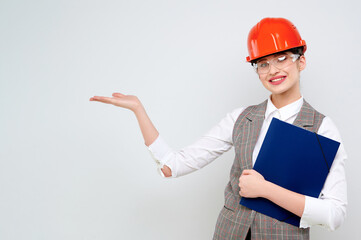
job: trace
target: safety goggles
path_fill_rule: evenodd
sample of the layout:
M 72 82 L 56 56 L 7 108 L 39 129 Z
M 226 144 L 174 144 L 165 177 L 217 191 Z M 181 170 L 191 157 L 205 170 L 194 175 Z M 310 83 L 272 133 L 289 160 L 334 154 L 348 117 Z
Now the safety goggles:
M 275 68 L 282 69 L 290 65 L 296 61 L 300 56 L 300 54 L 295 54 L 285 53 L 276 56 L 271 59 L 265 60 L 260 60 L 255 63 L 252 64 L 255 70 L 258 74 L 264 74 L 269 72 L 271 63 Z

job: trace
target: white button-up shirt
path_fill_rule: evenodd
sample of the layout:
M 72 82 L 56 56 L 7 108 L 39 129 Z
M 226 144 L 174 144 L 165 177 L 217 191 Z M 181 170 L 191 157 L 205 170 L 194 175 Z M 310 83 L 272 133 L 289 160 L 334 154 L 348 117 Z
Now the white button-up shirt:
M 194 143 L 178 151 L 172 150 L 160 135 L 148 148 L 152 156 L 158 164 L 158 169 L 161 175 L 164 176 L 160 170 L 165 164 L 172 170 L 172 177 L 178 177 L 192 172 L 205 166 L 230 149 L 233 145 L 232 135 L 235 122 L 245 108 L 241 107 L 236 109 L 229 113 L 216 125 Z M 325 227 L 330 230 L 334 230 L 342 224 L 346 215 L 347 195 L 347 187 L 345 173 L 345 161 L 347 157 L 339 132 L 335 125 L 329 117 L 325 117 L 317 133 L 341 143 L 319 198 L 306 196 L 305 207 L 300 223 L 300 228 L 306 228 L 315 225 L 320 225 Z M 253 152 L 252 160 L 254 165 L 273 116 L 274 117 L 292 124 L 301 108 L 303 103 L 303 96 L 300 99 L 284 107 L 277 109 L 269 98 L 261 131 Z

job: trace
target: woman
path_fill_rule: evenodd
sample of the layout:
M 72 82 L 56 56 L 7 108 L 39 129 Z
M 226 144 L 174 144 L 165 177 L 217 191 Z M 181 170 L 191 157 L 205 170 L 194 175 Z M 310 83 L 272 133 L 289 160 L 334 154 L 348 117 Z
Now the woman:
M 344 165 L 347 157 L 338 131 L 332 120 L 317 111 L 303 99 L 300 90 L 300 73 L 306 68 L 306 59 L 304 55 L 307 47 L 305 41 L 301 39 L 299 32 L 291 22 L 282 18 L 264 18 L 251 29 L 248 38 L 248 46 L 249 56 L 246 60 L 251 63 L 263 85 L 271 94 L 267 100 L 257 105 L 236 109 L 230 113 L 206 134 L 193 144 L 179 151 L 173 151 L 163 140 L 147 115 L 145 110 L 137 97 L 115 93 L 110 97 L 93 96 L 90 100 L 111 104 L 132 110 L 135 114 L 139 123 L 146 145 L 159 165 L 161 175 L 165 177 L 176 177 L 184 175 L 203 167 L 234 146 L 236 154 L 230 176 L 230 180 L 225 190 L 225 204 L 219 215 L 213 239 L 280 239 L 309 239 L 309 227 L 315 225 L 321 225 L 332 231 L 340 226 L 344 220 L 346 212 L 347 198 L 346 180 Z M 319 198 L 314 198 L 290 191 L 265 180 L 261 174 L 251 169 L 254 164 L 271 121 L 273 117 L 299 126 L 340 142 L 340 146 Z M 239 204 L 241 197 L 247 197 L 251 198 L 262 197 L 271 201 L 301 218 L 299 228 L 254 211 Z

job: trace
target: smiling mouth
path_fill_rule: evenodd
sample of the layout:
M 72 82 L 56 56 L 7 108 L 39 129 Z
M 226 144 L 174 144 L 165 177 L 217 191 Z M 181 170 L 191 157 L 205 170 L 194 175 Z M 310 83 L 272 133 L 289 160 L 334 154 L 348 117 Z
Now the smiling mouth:
M 279 78 L 268 80 L 271 82 L 277 82 L 285 79 L 287 77 L 279 77 Z

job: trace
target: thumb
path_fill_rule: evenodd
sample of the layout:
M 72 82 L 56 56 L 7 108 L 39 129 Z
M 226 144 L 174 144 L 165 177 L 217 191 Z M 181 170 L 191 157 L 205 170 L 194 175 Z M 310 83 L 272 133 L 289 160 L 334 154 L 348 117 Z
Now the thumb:
M 112 96 L 115 97 L 122 97 L 126 95 L 119 93 L 118 93 L 113 93 Z
M 242 175 L 250 175 L 252 170 L 250 169 L 245 169 L 244 171 L 243 169 Z

